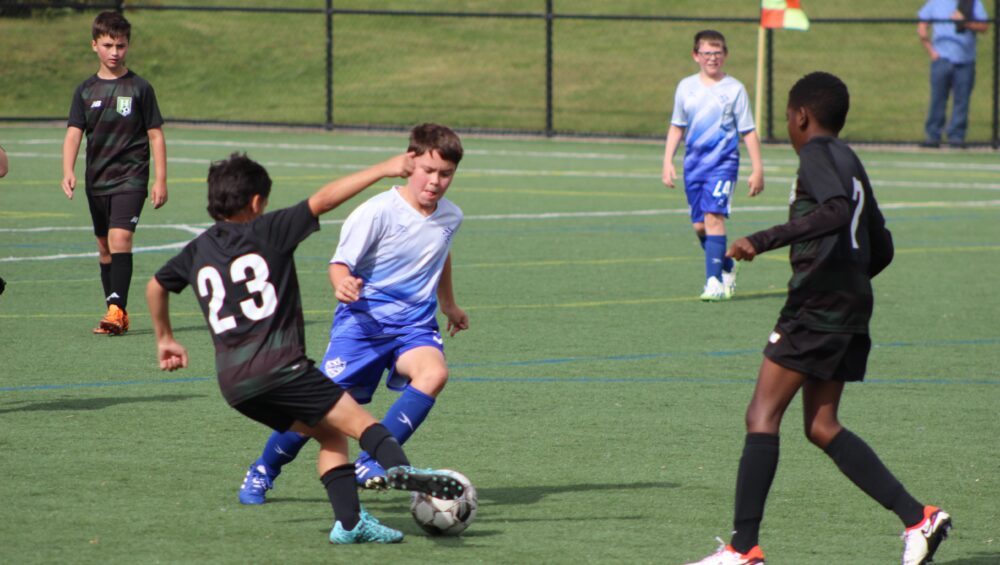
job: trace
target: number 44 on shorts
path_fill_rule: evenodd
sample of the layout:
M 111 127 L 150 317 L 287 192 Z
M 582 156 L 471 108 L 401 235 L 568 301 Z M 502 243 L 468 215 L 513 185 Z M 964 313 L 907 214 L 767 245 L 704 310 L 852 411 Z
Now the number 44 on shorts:
M 731 180 L 718 180 L 712 192 L 712 196 L 715 198 L 721 198 L 730 195 L 732 188 L 732 184 L 733 184 Z

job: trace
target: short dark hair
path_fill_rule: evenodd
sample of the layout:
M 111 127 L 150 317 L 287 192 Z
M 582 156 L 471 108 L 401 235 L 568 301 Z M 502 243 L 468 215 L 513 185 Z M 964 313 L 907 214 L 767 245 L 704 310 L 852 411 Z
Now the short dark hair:
M 433 151 L 437 151 L 443 159 L 458 165 L 462 158 L 464 151 L 459 136 L 451 129 L 442 125 L 430 123 L 423 123 L 411 129 L 408 151 L 413 153 L 417 156 Z
M 799 79 L 789 91 L 787 107 L 795 109 L 807 108 L 815 118 L 821 126 L 838 134 L 845 124 L 850 105 L 850 98 L 848 89 L 845 83 L 835 75 L 825 72 L 813 72 Z
M 728 49 L 726 45 L 726 40 L 723 34 L 715 30 L 707 29 L 696 33 L 694 37 L 693 52 L 697 52 L 699 50 L 700 44 L 703 40 L 710 43 L 718 43 L 722 45 L 723 51 L 724 53 L 728 53 Z
M 208 213 L 214 220 L 224 220 L 237 214 L 247 206 L 255 194 L 267 199 L 270 193 L 272 182 L 265 168 L 242 153 L 233 152 L 228 159 L 213 162 L 210 166 L 207 179 L 208 185 Z
M 106 35 L 114 39 L 123 37 L 130 42 L 131 26 L 127 19 L 118 12 L 110 11 L 106 11 L 99 14 L 95 19 L 92 26 L 92 36 L 95 41 L 100 37 Z

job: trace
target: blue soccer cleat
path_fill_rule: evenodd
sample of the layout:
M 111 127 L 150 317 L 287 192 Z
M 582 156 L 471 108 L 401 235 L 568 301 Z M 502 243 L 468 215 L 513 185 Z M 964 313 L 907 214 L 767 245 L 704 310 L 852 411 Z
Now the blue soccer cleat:
M 387 473 L 388 485 L 393 489 L 420 492 L 435 498 L 446 500 L 454 500 L 463 494 L 464 488 L 460 482 L 447 471 L 442 471 L 430 469 L 422 469 L 409 466 L 397 466 L 389 469 Z
M 265 466 L 255 464 L 250 466 L 247 472 L 239 492 L 239 502 L 246 505 L 255 505 L 264 504 L 266 491 L 271 489 L 273 485 L 272 479 L 267 475 Z
M 329 537 L 330 543 L 335 544 L 380 543 L 396 543 L 401 542 L 404 536 L 402 532 L 386 526 L 382 524 L 375 518 L 362 509 L 360 513 L 360 519 L 353 530 L 345 530 L 339 521 L 335 522 Z
M 355 461 L 355 469 L 356 481 L 359 488 L 368 490 L 383 491 L 388 490 L 386 478 L 386 472 L 369 454 L 364 454 Z

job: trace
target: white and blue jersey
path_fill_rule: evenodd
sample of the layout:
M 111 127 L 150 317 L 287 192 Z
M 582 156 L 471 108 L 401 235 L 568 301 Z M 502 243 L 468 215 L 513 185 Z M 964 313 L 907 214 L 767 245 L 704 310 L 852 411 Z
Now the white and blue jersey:
M 460 208 L 445 198 L 438 201 L 437 208 L 430 216 L 423 216 L 399 195 L 398 186 L 365 202 L 349 215 L 342 228 L 338 247 L 330 262 L 345 264 L 355 276 L 363 280 L 360 298 L 355 303 L 338 305 L 331 330 L 331 341 L 338 338 L 360 339 L 403 334 L 413 328 L 437 330 L 437 288 L 453 237 L 464 217 Z
M 755 126 L 747 93 L 742 83 L 728 75 L 714 85 L 708 86 L 702 83 L 699 74 L 681 79 L 676 91 L 671 124 L 685 129 L 684 181 L 687 186 L 693 183 L 708 183 L 713 185 L 720 180 L 736 181 L 739 163 L 739 144 L 740 136 L 754 130 Z

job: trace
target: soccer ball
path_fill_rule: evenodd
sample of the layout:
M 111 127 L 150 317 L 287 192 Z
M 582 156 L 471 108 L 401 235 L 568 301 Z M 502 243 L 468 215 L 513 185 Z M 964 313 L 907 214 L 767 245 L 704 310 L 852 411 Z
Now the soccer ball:
M 463 493 L 459 498 L 452 500 L 445 500 L 433 497 L 423 493 L 413 492 L 411 498 L 411 513 L 417 524 L 431 535 L 442 536 L 451 536 L 458 535 L 470 525 L 476 516 L 478 503 L 476 490 L 467 477 L 459 472 L 451 470 L 443 470 L 457 480 L 463 486 Z

